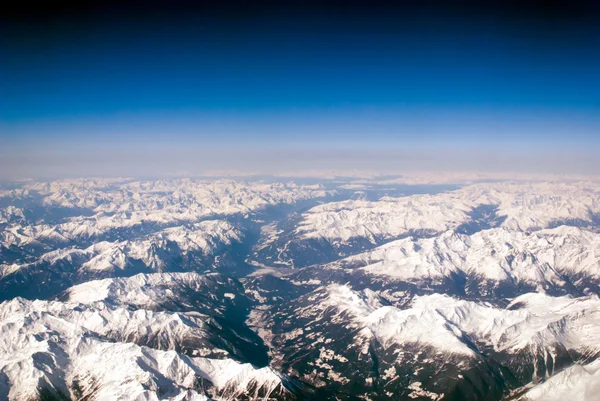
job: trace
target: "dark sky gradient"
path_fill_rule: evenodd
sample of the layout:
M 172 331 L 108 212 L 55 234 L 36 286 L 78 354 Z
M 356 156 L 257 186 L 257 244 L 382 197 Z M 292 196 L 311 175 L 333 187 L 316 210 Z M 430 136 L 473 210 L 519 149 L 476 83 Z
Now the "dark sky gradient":
M 449 145 L 476 152 L 502 145 L 539 153 L 548 148 L 569 148 L 576 160 L 579 152 L 600 151 L 600 9 L 595 2 L 485 2 L 399 2 L 337 2 L 177 3 L 87 3 L 77 8 L 59 2 L 42 10 L 24 2 L 21 9 L 3 17 L 0 47 L 0 139 L 12 153 L 26 150 L 59 155 L 61 149 L 86 148 L 89 143 L 137 149 L 139 144 L 174 142 L 192 146 L 241 146 L 251 152 L 300 147 L 324 149 L 414 147 L 441 154 Z M 600 168 L 587 164 L 577 170 L 594 171 Z M 481 162 L 468 169 L 485 169 Z M 197 165 L 193 173 L 210 167 Z M 449 160 L 444 169 L 453 167 Z

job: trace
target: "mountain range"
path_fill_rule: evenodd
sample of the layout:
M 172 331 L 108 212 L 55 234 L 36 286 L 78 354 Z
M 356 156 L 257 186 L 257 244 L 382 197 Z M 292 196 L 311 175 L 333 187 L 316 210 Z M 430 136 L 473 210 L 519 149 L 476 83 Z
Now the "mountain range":
M 600 187 L 599 181 L 556 179 L 408 185 L 387 178 L 263 179 L 86 179 L 9 183 L 0 188 L 0 399 L 15 400 L 450 400 L 597 400 L 600 389 Z

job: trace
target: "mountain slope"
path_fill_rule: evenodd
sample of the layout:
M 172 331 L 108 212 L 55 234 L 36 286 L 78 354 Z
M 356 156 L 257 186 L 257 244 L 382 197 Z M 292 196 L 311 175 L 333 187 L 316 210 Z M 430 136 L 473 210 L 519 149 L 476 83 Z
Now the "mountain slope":
M 256 399 L 267 397 L 293 399 L 293 392 L 302 388 L 299 384 L 267 367 L 258 369 L 248 364 L 241 364 L 231 359 L 210 359 L 202 357 L 188 357 L 181 353 L 197 354 L 206 350 L 212 356 L 227 357 L 227 353 L 215 353 L 204 341 L 211 328 L 209 319 L 197 313 L 174 313 L 116 308 L 97 302 L 93 306 L 56 302 L 30 301 L 17 298 L 0 305 L 0 377 L 4 377 L 4 386 L 0 383 L 0 396 L 16 400 L 25 400 L 49 397 L 86 397 L 99 400 L 110 399 L 202 399 L 207 396 L 225 400 Z
M 499 399 L 510 391 L 576 362 L 596 358 L 600 352 L 600 300 L 596 296 L 585 298 L 552 297 L 542 294 L 527 294 L 517 298 L 505 309 L 483 304 L 455 299 L 437 294 L 415 298 L 405 310 L 388 305 L 386 301 L 370 290 L 356 291 L 341 285 L 329 285 L 281 305 L 254 311 L 249 322 L 273 348 L 273 365 L 316 386 L 328 386 L 343 394 L 367 394 L 372 399 L 386 399 L 388 393 L 395 394 L 395 399 L 409 399 L 423 391 L 429 394 L 430 399 L 444 395 L 445 399 Z
M 163 230 L 140 239 L 136 239 L 110 242 L 104 240 L 84 249 L 74 247 L 52 251 L 41 255 L 36 262 L 21 265 L 14 263 L 0 267 L 0 288 L 2 292 L 0 299 L 9 299 L 15 296 L 31 298 L 49 297 L 55 295 L 70 285 L 105 277 L 131 276 L 141 272 L 149 273 L 167 271 L 204 271 L 230 265 L 234 263 L 229 257 L 232 245 L 243 240 L 243 234 L 228 221 L 206 221 L 189 226 L 176 227 Z
M 503 291 L 497 296 L 514 296 L 527 291 L 546 291 L 550 293 L 581 295 L 588 293 L 600 293 L 598 283 L 600 276 L 600 235 L 574 227 L 562 226 L 554 229 L 541 230 L 530 234 L 499 228 L 480 231 L 469 236 L 450 231 L 433 238 L 408 238 L 388 243 L 375 249 L 346 258 L 323 267 L 325 269 L 355 269 L 357 276 L 385 277 L 392 281 L 423 283 L 435 286 L 451 280 L 458 281 L 457 285 L 463 283 L 466 294 L 485 296 Z

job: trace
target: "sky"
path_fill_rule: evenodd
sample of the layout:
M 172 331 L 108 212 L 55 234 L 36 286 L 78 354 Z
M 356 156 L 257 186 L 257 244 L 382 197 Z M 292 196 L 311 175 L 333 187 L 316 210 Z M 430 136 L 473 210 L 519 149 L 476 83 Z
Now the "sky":
M 40 9 L 27 4 L 1 18 L 0 38 L 0 179 L 130 175 L 147 176 L 206 174 L 215 171 L 270 173 L 320 169 L 362 169 L 393 173 L 425 171 L 600 173 L 600 86 L 600 9 L 595 2 L 509 2 L 406 2 L 393 6 L 385 1 L 291 2 L 156 3 L 90 3 L 76 7 L 58 2 Z

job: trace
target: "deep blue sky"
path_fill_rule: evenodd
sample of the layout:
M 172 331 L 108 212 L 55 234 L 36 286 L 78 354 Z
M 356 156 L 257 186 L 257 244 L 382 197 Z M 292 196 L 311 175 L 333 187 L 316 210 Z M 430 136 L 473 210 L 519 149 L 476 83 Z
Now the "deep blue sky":
M 451 7 L 440 8 L 379 6 L 371 8 L 355 2 L 353 7 L 242 10 L 156 9 L 140 14 L 135 8 L 50 11 L 31 16 L 24 12 L 4 25 L 0 69 L 0 140 L 13 149 L 72 146 L 76 143 L 146 144 L 179 141 L 201 147 L 244 143 L 260 150 L 276 144 L 286 147 L 381 148 L 413 146 L 438 150 L 452 144 L 477 151 L 478 147 L 517 146 L 535 149 L 564 146 L 600 150 L 600 33 L 596 9 L 581 6 L 538 9 L 535 2 L 528 9 Z

